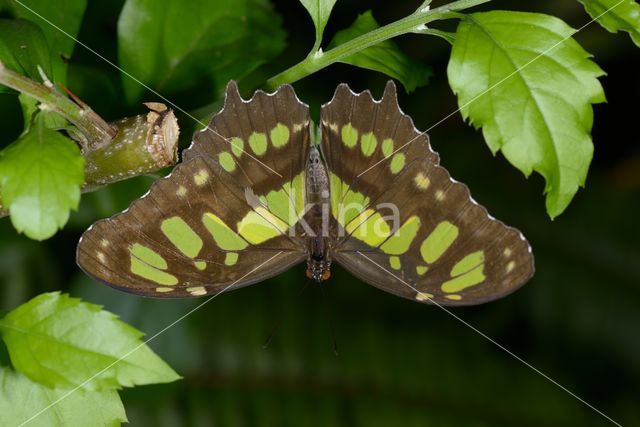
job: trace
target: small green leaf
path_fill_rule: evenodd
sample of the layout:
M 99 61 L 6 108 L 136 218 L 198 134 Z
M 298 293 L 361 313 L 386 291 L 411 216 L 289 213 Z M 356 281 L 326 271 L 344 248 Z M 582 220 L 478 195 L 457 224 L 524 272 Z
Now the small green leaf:
M 0 153 L 0 186 L 2 202 L 9 210 L 14 227 L 34 240 L 43 240 L 50 237 L 66 224 L 71 209 L 77 209 L 80 198 L 80 187 L 84 180 L 84 159 L 75 143 L 61 134 L 46 128 L 41 117 L 36 119 L 37 124 L 15 142 Z
M 145 344 L 140 339 L 144 334 L 119 320 L 114 314 L 101 310 L 100 306 L 83 302 L 79 299 L 56 293 L 49 293 L 40 295 L 9 313 L 0 323 L 0 329 L 15 369 L 33 380 L 48 386 L 68 388 L 79 386 L 91 390 L 104 390 L 146 384 L 171 382 L 181 378 Z
M 34 117 L 38 114 L 41 115 L 44 121 L 44 126 L 49 129 L 56 130 L 64 129 L 69 123 L 60 115 L 51 111 L 40 111 L 38 107 L 38 101 L 25 94 L 20 94 L 19 99 L 22 109 L 24 121 L 24 129 L 26 133 L 29 130 L 33 122 Z
M 402 82 L 407 92 L 413 91 L 416 87 L 426 85 L 432 73 L 429 68 L 403 53 L 397 45 L 391 40 L 386 40 L 341 60 L 340 62 L 383 73 Z M 336 33 L 328 48 L 332 48 L 378 28 L 378 24 L 374 18 L 370 10 L 358 16 L 353 24 L 348 28 Z
M 545 178 L 546 207 L 550 217 L 555 217 L 564 211 L 579 188 L 584 184 L 593 153 L 593 146 L 590 134 L 593 122 L 593 110 L 591 104 L 605 101 L 603 89 L 597 78 L 605 73 L 590 59 L 590 55 L 572 38 L 574 30 L 557 18 L 540 14 L 498 11 L 468 15 L 459 25 L 448 69 L 449 82 L 457 96 L 462 115 L 477 127 L 482 127 L 485 140 L 494 154 L 500 150 L 507 159 L 528 177 L 535 170 Z
M 70 58 L 74 50 L 77 36 L 79 31 L 88 0 L 66 0 L 62 2 L 47 0 L 21 0 L 29 9 L 16 2 L 10 2 L 14 15 L 31 21 L 37 24 L 42 30 L 50 48 L 53 72 L 49 77 L 56 83 L 66 84 L 66 59 Z
M 316 48 L 320 46 L 325 28 L 330 16 L 332 10 L 337 0 L 299 0 L 306 9 L 314 22 L 316 38 Z
M 21 74 L 28 76 L 36 80 L 40 80 L 40 75 L 37 67 L 40 66 L 46 73 L 51 74 L 51 63 L 47 43 L 43 34 L 39 27 L 31 22 L 26 20 L 14 20 L 0 19 L 0 59 L 6 67 Z M 10 89 L 0 85 L 0 92 L 10 92 Z
M 211 93 L 211 98 L 224 89 L 229 79 L 239 80 L 282 51 L 285 34 L 281 28 L 281 19 L 273 10 L 268 0 L 204 0 L 188 6 L 181 0 L 127 0 L 118 21 L 118 40 L 120 65 L 130 74 L 153 89 L 169 96 L 176 93 L 190 90 L 196 93 Z M 139 100 L 145 91 L 143 86 L 123 74 L 123 83 L 128 101 L 133 103 Z
M 612 33 L 616 33 L 620 31 L 628 32 L 636 45 L 640 47 L 640 4 L 633 0 L 602 0 L 578 0 L 583 4 L 588 14 L 599 22 L 601 26 Z
M 0 426 L 17 426 L 27 422 L 30 427 L 44 426 L 53 427 L 118 426 L 122 423 L 128 421 L 121 400 L 116 390 L 99 391 L 77 390 L 69 394 L 69 390 L 61 389 L 53 389 L 32 381 L 24 375 L 13 371 L 5 367 L 0 367 Z

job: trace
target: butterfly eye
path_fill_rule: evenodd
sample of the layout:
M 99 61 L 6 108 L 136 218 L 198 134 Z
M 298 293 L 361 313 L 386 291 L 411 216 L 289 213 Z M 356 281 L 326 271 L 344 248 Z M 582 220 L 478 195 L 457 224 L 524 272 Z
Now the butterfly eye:
M 312 271 L 309 268 L 308 270 L 307 268 L 306 273 L 307 278 L 312 279 L 313 277 Z
M 331 276 L 331 274 L 330 270 L 325 270 L 322 274 L 322 280 L 324 281 L 328 280 Z

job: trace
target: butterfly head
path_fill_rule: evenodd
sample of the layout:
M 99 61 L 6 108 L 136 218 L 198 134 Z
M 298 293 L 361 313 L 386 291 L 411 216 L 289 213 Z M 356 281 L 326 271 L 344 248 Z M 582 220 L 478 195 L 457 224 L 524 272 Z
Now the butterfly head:
M 320 263 L 314 262 L 312 263 L 308 263 L 308 267 L 306 273 L 308 278 L 320 283 L 329 279 L 331 275 L 329 263 Z

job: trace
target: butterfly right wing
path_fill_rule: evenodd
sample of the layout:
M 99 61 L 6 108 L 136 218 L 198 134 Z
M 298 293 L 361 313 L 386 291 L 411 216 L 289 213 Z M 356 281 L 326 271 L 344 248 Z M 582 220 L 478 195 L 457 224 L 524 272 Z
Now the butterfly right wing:
M 400 110 L 394 84 L 389 83 L 381 100 L 377 101 L 367 92 L 355 94 L 345 85 L 339 86 L 332 101 L 321 108 L 322 148 L 330 175 L 332 212 L 335 225 L 331 243 L 333 259 L 365 282 L 396 295 L 421 302 L 445 305 L 465 305 L 478 304 L 502 297 L 518 289 L 534 274 L 534 264 L 530 246 L 521 233 L 490 216 L 485 209 L 473 200 L 466 186 L 452 179 L 431 148 L 427 136 L 416 129 L 411 119 Z

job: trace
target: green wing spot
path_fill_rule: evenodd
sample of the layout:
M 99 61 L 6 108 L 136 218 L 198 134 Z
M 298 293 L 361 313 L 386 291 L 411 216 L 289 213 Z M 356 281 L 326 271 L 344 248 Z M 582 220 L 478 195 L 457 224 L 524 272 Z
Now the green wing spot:
M 287 126 L 279 122 L 270 132 L 270 137 L 274 147 L 279 148 L 285 146 L 289 142 L 290 136 L 290 132 Z
M 202 271 L 206 269 L 207 265 L 208 264 L 204 261 L 195 261 L 194 263 L 197 269 Z
M 441 289 L 445 292 L 450 293 L 454 292 L 458 292 L 472 286 L 474 286 L 484 281 L 486 277 L 483 272 L 484 263 L 475 268 L 457 277 L 442 284 Z
M 232 252 L 228 252 L 225 257 L 224 264 L 228 266 L 232 266 L 236 264 L 239 256 L 238 253 Z
M 232 172 L 236 169 L 236 165 L 235 161 L 233 157 L 230 153 L 226 152 L 221 152 L 218 157 L 220 165 L 228 172 Z
M 245 239 L 252 244 L 259 244 L 285 233 L 288 227 L 285 223 L 263 207 L 259 207 L 249 212 L 237 225 L 238 233 Z
M 391 233 L 389 226 L 381 215 L 371 209 L 367 209 L 345 227 L 345 230 L 354 237 L 364 242 L 372 247 L 376 247 L 386 240 Z
M 330 177 L 331 207 L 333 216 L 343 227 L 350 223 L 354 218 L 358 216 L 369 203 L 369 198 L 358 192 L 351 191 L 349 184 L 344 182 L 335 174 L 331 172 Z
M 141 261 L 152 267 L 163 269 L 167 269 L 168 267 L 167 263 L 163 257 L 152 249 L 138 243 L 134 243 L 129 249 L 131 254 Z
M 294 225 L 304 214 L 304 172 L 301 172 L 292 180 L 284 184 L 280 190 L 270 192 L 266 195 L 264 204 L 268 207 L 269 211 L 290 226 Z
M 423 242 L 420 249 L 424 261 L 430 264 L 438 260 L 443 253 L 451 246 L 458 236 L 459 232 L 458 227 L 447 221 L 440 222 L 430 235 Z
M 201 250 L 203 246 L 203 241 L 189 225 L 179 216 L 175 216 L 163 221 L 161 225 L 161 229 L 163 233 L 171 242 L 175 246 L 185 255 L 190 258 L 195 258 Z
M 428 271 L 428 267 L 426 266 L 417 266 L 416 269 L 416 273 L 421 276 L 425 274 Z
M 381 246 L 381 250 L 387 254 L 394 255 L 401 255 L 408 251 L 409 247 L 415 238 L 420 226 L 420 219 L 416 216 L 412 216 Z
M 342 127 L 341 131 L 342 143 L 349 148 L 353 148 L 357 144 L 358 136 L 358 131 L 353 127 L 351 123 L 348 123 Z
M 394 150 L 394 142 L 392 139 L 388 138 L 383 141 L 381 148 L 383 154 L 385 158 L 390 157 Z
M 402 153 L 398 153 L 393 156 L 393 157 L 390 164 L 390 169 L 393 174 L 397 174 L 398 173 L 404 168 L 405 164 L 405 155 Z
M 396 270 L 400 270 L 401 268 L 401 262 L 399 257 L 395 256 L 391 256 L 389 259 L 390 265 L 392 269 Z
M 283 187 L 287 189 L 290 196 L 290 204 L 292 200 L 293 202 L 297 216 L 295 219 L 295 223 L 301 218 L 302 218 L 305 212 L 305 195 L 306 191 L 305 182 L 305 173 L 304 171 L 299 174 L 291 181 Z M 293 222 L 288 223 L 293 226 L 294 222 Z
M 174 276 L 158 269 L 152 266 L 133 255 L 133 252 L 130 257 L 131 263 L 131 272 L 136 275 L 161 285 L 168 286 L 173 286 L 178 284 L 178 279 Z
M 202 216 L 202 222 L 211 234 L 217 245 L 221 249 L 231 251 L 245 249 L 249 244 L 244 240 L 234 231 L 225 224 L 219 217 L 212 213 L 206 213 Z
M 266 152 L 267 148 L 267 137 L 265 133 L 253 132 L 249 138 L 249 144 L 251 148 L 256 155 L 261 156 Z
M 414 181 L 417 187 L 422 190 L 426 190 L 430 185 L 430 180 L 423 172 L 419 172 L 414 178 Z
M 235 137 L 230 140 L 231 149 L 234 155 L 239 158 L 242 154 L 244 151 L 244 140 L 238 137 Z
M 451 276 L 454 277 L 459 276 L 470 271 L 475 268 L 484 263 L 484 251 L 481 250 L 465 256 L 462 260 L 455 264 L 451 272 Z
M 287 222 L 291 224 L 289 219 L 291 206 L 289 196 L 285 190 L 281 188 L 281 190 L 269 192 L 266 196 L 267 205 L 270 212 L 271 212 L 280 219 Z
M 369 157 L 375 152 L 378 142 L 376 137 L 372 132 L 368 132 L 370 133 L 363 134 L 361 138 L 361 150 L 364 156 Z

